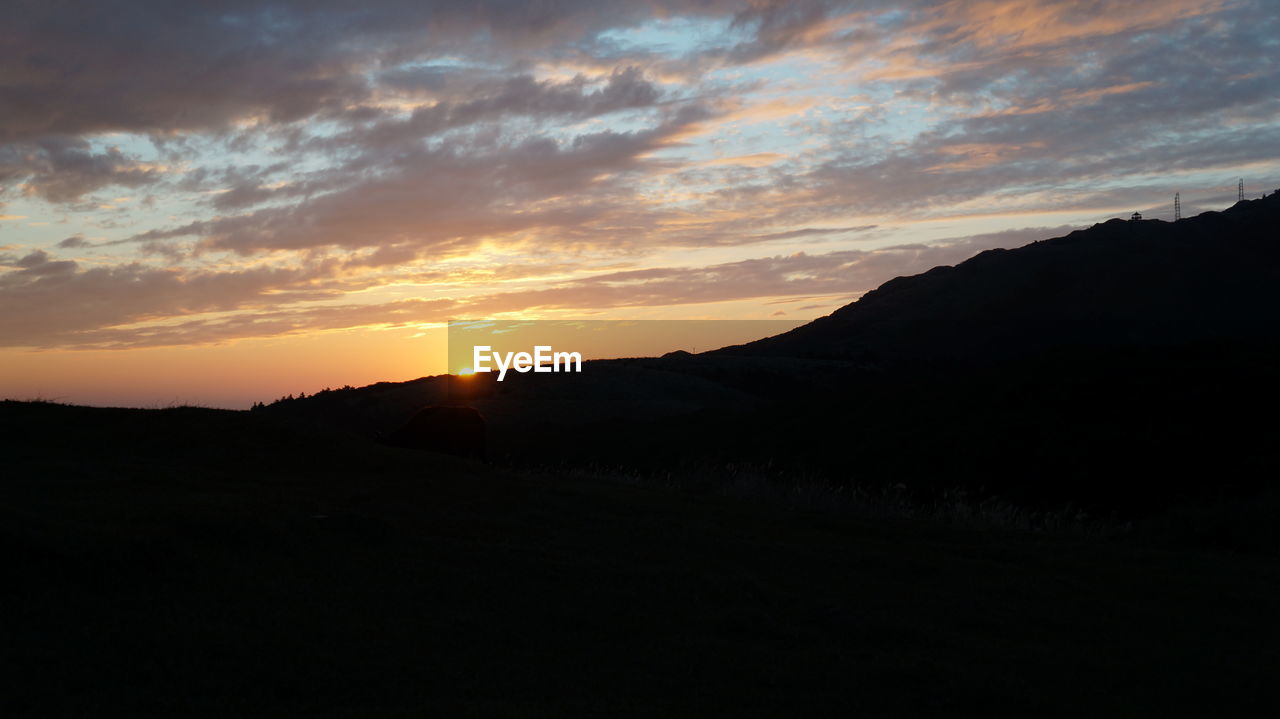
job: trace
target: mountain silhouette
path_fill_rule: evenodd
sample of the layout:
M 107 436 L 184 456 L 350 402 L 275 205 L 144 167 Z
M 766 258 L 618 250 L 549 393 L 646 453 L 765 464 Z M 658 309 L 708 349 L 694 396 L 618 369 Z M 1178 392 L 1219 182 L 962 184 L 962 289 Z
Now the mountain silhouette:
M 1063 237 L 1035 242 L 1018 249 L 991 249 L 955 266 L 938 267 L 922 274 L 893 279 L 832 314 L 784 334 L 719 351 L 725 354 L 841 359 L 873 364 L 955 362 L 978 364 L 1038 356 L 1063 347 L 1118 348 L 1157 347 L 1198 342 L 1269 342 L 1280 338 L 1280 294 L 1280 193 L 1262 199 L 1240 202 L 1224 212 L 1209 212 L 1172 223 L 1155 220 L 1111 220 Z
M 401 428 L 424 406 L 455 400 L 472 406 L 485 418 L 488 456 L 495 461 L 538 466 L 611 466 L 644 473 L 748 466 L 767 467 L 778 482 L 801 477 L 857 487 L 905 485 L 926 501 L 956 489 L 1052 509 L 1071 504 L 1097 511 L 1139 514 L 1171 504 L 1253 494 L 1280 471 L 1275 420 L 1241 410 L 1243 397 L 1259 408 L 1280 404 L 1275 372 L 1280 365 L 1280 244 L 1280 194 L 1172 223 L 1153 220 L 1117 220 L 1015 249 L 986 251 L 958 265 L 891 280 L 835 313 L 781 335 L 704 353 L 672 352 L 660 357 L 589 361 L 581 375 L 514 375 L 500 386 L 470 378 L 470 395 L 460 398 L 446 376 L 328 392 L 266 406 L 264 412 L 294 424 L 333 428 L 371 438 Z

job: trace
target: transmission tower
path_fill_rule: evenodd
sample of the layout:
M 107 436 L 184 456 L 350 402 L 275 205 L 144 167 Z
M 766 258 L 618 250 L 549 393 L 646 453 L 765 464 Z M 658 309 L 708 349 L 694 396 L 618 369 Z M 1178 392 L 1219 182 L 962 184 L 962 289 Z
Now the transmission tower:
M 1176 192 L 1174 200 L 1174 218 L 1175 222 L 1180 220 L 1181 218 L 1180 193 Z
M 1244 185 L 1242 177 L 1238 183 L 1238 201 L 1242 201 L 1245 199 L 1244 192 Z

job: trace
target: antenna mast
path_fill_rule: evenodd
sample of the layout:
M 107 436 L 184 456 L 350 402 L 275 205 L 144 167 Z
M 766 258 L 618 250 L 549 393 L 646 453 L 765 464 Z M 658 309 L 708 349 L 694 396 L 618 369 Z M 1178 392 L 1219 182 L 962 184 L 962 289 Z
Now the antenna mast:
M 1238 183 L 1238 201 L 1242 201 L 1245 199 L 1244 192 L 1244 187 L 1243 178 L 1241 178 Z
M 1181 218 L 1180 193 L 1175 191 L 1174 206 L 1174 218 L 1175 222 L 1180 220 Z

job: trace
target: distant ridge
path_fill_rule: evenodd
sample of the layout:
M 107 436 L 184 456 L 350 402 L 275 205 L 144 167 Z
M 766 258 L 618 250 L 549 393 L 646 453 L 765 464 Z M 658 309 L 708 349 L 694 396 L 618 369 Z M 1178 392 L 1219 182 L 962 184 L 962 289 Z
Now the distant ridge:
M 1057 347 L 1124 348 L 1211 342 L 1276 342 L 1280 337 L 1280 199 L 1280 192 L 1262 199 L 1242 201 L 1222 212 L 1208 212 L 1173 223 L 1156 220 L 1113 220 L 1058 238 L 1038 241 L 1013 250 L 991 249 L 955 266 L 940 266 L 918 275 L 893 279 L 834 313 L 781 335 L 715 351 L 722 354 L 856 360 L 874 365 L 947 361 L 981 364 L 1044 354 Z

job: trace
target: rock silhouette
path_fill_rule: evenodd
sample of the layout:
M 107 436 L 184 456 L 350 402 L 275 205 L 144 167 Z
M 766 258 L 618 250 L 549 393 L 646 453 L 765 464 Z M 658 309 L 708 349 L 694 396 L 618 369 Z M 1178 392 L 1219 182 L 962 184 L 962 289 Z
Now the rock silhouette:
M 484 459 L 486 446 L 484 419 L 475 408 L 460 406 L 429 406 L 420 410 L 403 426 L 380 438 L 381 443 L 391 446 L 412 449 L 438 452 L 478 459 Z

